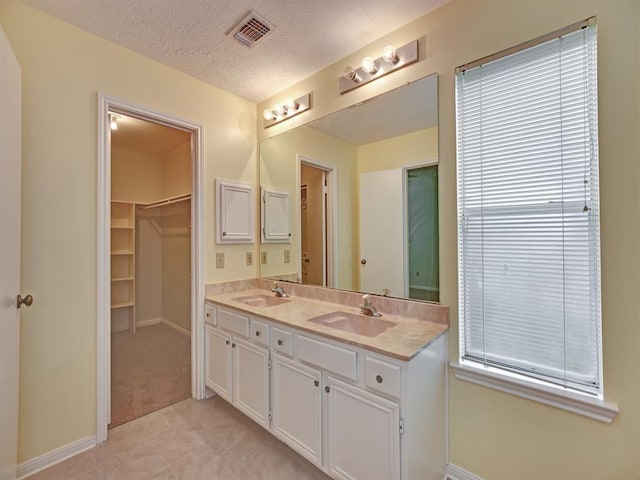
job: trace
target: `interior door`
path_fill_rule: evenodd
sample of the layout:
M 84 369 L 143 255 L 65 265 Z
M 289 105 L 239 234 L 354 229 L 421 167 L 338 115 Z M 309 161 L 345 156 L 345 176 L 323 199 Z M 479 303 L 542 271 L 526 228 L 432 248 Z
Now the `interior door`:
M 20 227 L 21 189 L 21 74 L 17 60 L 2 29 L 0 28 L 0 199 L 0 223 L 2 230 L 0 237 L 0 480 L 16 479 L 18 424 L 19 337 L 19 312 L 17 308 L 16 299 L 20 286 Z
M 399 297 L 405 296 L 404 260 L 403 193 L 403 170 L 400 168 L 360 173 L 360 291 Z

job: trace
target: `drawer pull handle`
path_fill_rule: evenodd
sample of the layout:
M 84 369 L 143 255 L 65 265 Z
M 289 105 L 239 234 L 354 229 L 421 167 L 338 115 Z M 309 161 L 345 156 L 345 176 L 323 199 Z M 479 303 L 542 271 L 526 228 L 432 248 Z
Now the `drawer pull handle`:
M 210 318 L 210 314 L 208 311 L 206 314 L 207 319 L 208 318 Z
M 277 342 L 278 345 L 281 346 L 283 345 L 283 342 L 280 338 Z
M 381 375 L 377 375 L 376 378 L 377 383 L 380 383 L 380 385 L 383 381 L 383 379 Z
M 236 347 L 236 343 L 232 343 L 232 348 L 235 348 Z
M 319 382 L 318 380 L 314 380 L 314 386 L 317 387 L 319 386 Z
M 325 386 L 325 388 L 324 388 L 326 393 L 329 393 L 330 392 L 330 388 L 329 386 Z
M 230 343 L 230 341 L 228 340 L 226 340 L 226 345 L 229 345 Z
M 260 332 L 258 329 L 255 333 L 256 336 L 259 337 L 261 333 Z

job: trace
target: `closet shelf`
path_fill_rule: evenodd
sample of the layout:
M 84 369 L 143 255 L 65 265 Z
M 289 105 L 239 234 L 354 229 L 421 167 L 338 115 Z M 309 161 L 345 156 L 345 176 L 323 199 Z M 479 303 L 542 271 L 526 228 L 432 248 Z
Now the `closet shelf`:
M 116 251 L 111 251 L 111 255 L 133 255 L 134 253 L 134 251 L 122 250 L 118 250 Z
M 147 204 L 142 207 L 143 210 L 151 209 L 164 206 L 189 200 L 191 199 L 191 194 L 182 195 L 171 197 Z
M 127 226 L 111 225 L 111 229 L 121 229 L 128 230 L 132 230 L 135 228 L 132 226 Z
M 126 281 L 130 281 L 134 280 L 134 277 L 132 276 L 128 277 L 124 277 L 112 278 L 111 281 L 114 282 Z
M 116 302 L 112 303 L 111 308 L 114 309 L 128 307 L 130 307 L 134 305 L 134 302 L 132 301 L 125 301 L 121 302 Z

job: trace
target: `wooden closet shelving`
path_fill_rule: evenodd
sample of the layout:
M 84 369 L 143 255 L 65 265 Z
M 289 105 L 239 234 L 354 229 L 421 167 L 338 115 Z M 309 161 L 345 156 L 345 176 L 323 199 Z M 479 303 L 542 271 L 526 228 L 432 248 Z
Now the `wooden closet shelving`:
M 111 206 L 111 322 L 118 332 L 124 329 L 119 326 L 126 324 L 128 330 L 135 333 L 136 329 L 135 316 L 135 208 L 136 204 L 132 202 L 112 201 Z

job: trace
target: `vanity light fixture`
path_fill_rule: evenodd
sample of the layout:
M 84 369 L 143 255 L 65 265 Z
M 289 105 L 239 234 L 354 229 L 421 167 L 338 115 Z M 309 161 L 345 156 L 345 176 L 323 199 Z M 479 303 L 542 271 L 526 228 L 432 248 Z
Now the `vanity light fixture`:
M 311 94 L 309 93 L 295 99 L 291 98 L 284 101 L 286 102 L 274 105 L 271 109 L 267 109 L 263 111 L 264 127 L 265 129 L 282 121 L 290 118 L 310 109 L 311 107 L 310 101 L 311 99 Z
M 117 130 L 118 128 L 118 123 L 117 123 L 120 118 L 120 116 L 115 114 L 109 114 L 109 116 L 110 126 L 111 130 Z
M 403 46 L 396 49 L 393 45 L 388 45 L 383 49 L 382 56 L 378 58 L 366 57 L 363 60 L 360 67 L 355 69 L 349 66 L 345 69 L 345 73 L 339 80 L 339 93 L 343 94 L 412 63 L 418 61 L 418 40 L 415 40 Z

